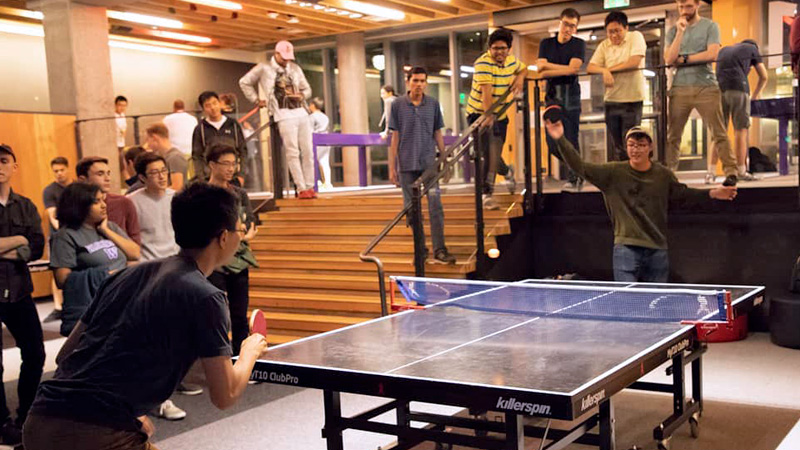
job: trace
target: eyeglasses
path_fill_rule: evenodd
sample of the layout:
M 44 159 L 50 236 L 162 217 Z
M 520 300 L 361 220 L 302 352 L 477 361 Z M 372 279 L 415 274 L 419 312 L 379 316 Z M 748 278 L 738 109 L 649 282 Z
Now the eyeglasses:
M 651 145 L 648 143 L 640 143 L 630 142 L 628 143 L 627 144 L 627 148 L 633 148 L 642 149 L 647 148 Z
M 491 51 L 500 52 L 508 51 L 510 47 L 506 46 L 493 46 L 489 48 Z
M 623 33 L 624 29 L 622 28 L 608 28 L 607 30 L 607 34 L 610 35 L 618 35 Z
M 227 161 L 223 162 L 217 161 L 212 161 L 213 163 L 221 166 L 230 168 L 235 167 L 237 163 L 234 161 Z
M 577 30 L 578 25 L 576 22 L 575 24 L 571 23 L 561 20 L 560 22 L 562 26 L 568 29 Z
M 161 175 L 167 176 L 169 173 L 169 169 L 165 167 L 166 168 L 164 168 L 160 170 L 154 170 L 148 171 L 147 170 L 146 175 L 150 177 L 154 177 L 160 175 Z

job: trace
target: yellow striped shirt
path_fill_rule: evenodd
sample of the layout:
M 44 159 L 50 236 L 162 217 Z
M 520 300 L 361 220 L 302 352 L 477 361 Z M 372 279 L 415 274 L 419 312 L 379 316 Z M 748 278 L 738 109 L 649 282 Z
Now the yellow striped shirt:
M 473 66 L 474 70 L 470 92 L 468 98 L 466 113 L 471 114 L 476 113 L 480 114 L 484 113 L 481 90 L 481 85 L 486 85 L 491 84 L 493 87 L 493 98 L 496 99 L 502 96 L 512 84 L 517 73 L 523 70 L 524 64 L 512 55 L 507 56 L 503 65 L 498 65 L 491 56 L 489 50 L 476 60 Z M 506 103 L 510 103 L 514 100 L 513 96 L 506 97 Z M 497 119 L 501 120 L 507 117 L 507 110 Z

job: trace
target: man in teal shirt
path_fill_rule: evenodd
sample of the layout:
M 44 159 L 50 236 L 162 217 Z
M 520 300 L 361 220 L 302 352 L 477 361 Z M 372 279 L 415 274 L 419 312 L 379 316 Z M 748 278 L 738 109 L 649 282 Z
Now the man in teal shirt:
M 718 24 L 699 15 L 699 0 L 677 0 L 680 17 L 666 34 L 665 64 L 677 66 L 669 94 L 669 103 L 667 137 L 667 161 L 669 168 L 674 171 L 678 169 L 681 139 L 684 127 L 692 110 L 696 108 L 710 132 L 712 143 L 718 151 L 726 177 L 724 185 L 735 185 L 737 181 L 737 164 L 728 138 L 721 105 L 721 93 L 710 63 L 716 60 L 720 47 L 720 34 Z

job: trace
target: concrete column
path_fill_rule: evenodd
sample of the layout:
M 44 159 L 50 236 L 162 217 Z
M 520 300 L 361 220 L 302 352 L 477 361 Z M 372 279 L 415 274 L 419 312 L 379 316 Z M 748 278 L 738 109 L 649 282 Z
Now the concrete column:
M 364 38 L 364 32 L 341 34 L 337 36 L 338 81 L 338 93 L 342 133 L 349 134 L 363 134 L 368 133 L 368 111 L 366 93 L 366 62 Z M 359 160 L 357 147 L 344 147 L 343 156 L 344 186 L 357 186 L 359 182 Z
M 105 8 L 74 3 L 69 0 L 45 0 L 40 4 L 44 15 L 45 44 L 51 111 L 76 114 L 78 120 L 92 118 L 113 116 L 114 110 L 113 103 L 114 95 L 108 43 L 108 22 Z M 120 175 L 117 149 L 115 139 L 116 126 L 113 119 L 80 123 L 81 156 L 97 155 L 107 158 L 113 173 L 112 187 L 120 187 Z

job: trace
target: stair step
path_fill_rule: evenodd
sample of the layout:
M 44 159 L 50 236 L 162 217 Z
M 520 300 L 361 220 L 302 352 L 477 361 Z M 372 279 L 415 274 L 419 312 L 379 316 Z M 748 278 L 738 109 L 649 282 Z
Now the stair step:
M 359 197 L 327 196 L 323 195 L 317 199 L 281 199 L 276 201 L 276 206 L 282 210 L 289 208 L 302 208 L 300 209 L 323 207 L 346 207 L 351 209 L 355 209 L 363 207 L 386 206 L 395 206 L 397 213 L 404 204 L 402 196 L 367 196 Z M 475 202 L 475 198 L 473 194 L 448 194 L 441 196 L 442 203 L 445 208 L 452 205 L 461 205 L 474 208 Z M 508 204 L 521 201 L 522 197 L 519 195 L 501 194 L 495 194 L 495 200 L 501 204 Z M 423 204 L 427 204 L 427 198 L 423 197 Z
M 294 259 L 286 259 L 279 253 L 269 253 L 255 252 L 256 257 L 259 262 L 260 269 L 254 269 L 271 271 L 289 269 L 305 270 L 312 274 L 321 271 L 357 272 L 375 273 L 375 265 L 371 262 L 363 262 L 357 258 L 329 258 L 317 260 L 310 257 Z M 462 258 L 454 265 L 426 264 L 426 273 L 441 275 L 454 274 L 465 274 L 472 270 L 467 258 Z M 384 259 L 379 257 L 383 263 L 385 271 L 394 275 L 410 274 L 414 272 L 414 265 L 412 257 Z
M 250 275 L 250 284 L 254 287 L 293 287 L 302 286 L 307 288 L 326 289 L 340 289 L 369 291 L 378 292 L 378 281 L 375 273 L 371 276 L 367 275 L 354 276 L 325 274 L 325 275 L 312 274 L 284 273 L 255 272 Z
M 277 330 L 294 330 L 320 332 L 331 331 L 342 327 L 364 322 L 370 318 L 327 315 L 266 312 L 264 314 L 269 329 L 273 328 Z
M 304 251 L 308 253 L 325 252 L 339 252 L 357 255 L 367 247 L 369 240 L 360 241 L 308 240 L 300 242 L 284 239 L 255 241 L 251 245 L 255 252 Z M 378 255 L 399 254 L 413 255 L 413 242 L 402 242 L 382 241 L 373 252 Z M 446 239 L 446 244 L 449 251 L 458 257 L 471 255 L 475 250 L 475 242 L 458 242 L 451 239 Z M 495 240 L 492 236 L 483 241 L 486 249 L 496 247 Z M 430 239 L 426 246 L 431 247 Z
M 260 289 L 250 292 L 250 305 L 261 308 L 267 311 L 294 309 L 308 310 L 339 311 L 380 314 L 380 299 L 377 292 L 368 296 L 361 295 L 353 296 L 348 296 L 323 293 L 316 294 L 305 292 L 290 292 L 267 289 Z
M 306 221 L 316 224 L 323 222 L 329 222 L 352 221 L 357 220 L 361 222 L 374 221 L 387 222 L 395 218 L 399 211 L 397 208 L 381 209 L 373 207 L 360 211 L 355 214 L 353 208 L 328 208 L 316 207 L 314 208 L 305 208 L 301 210 L 282 210 L 261 214 L 260 217 L 263 223 L 277 222 Z M 517 217 L 522 215 L 522 207 L 518 203 L 509 208 L 489 211 L 484 211 L 484 220 L 499 220 L 510 217 Z M 464 220 L 475 221 L 475 208 L 468 209 L 459 207 L 451 209 L 444 208 L 444 215 L 447 224 L 451 220 Z
M 382 233 L 384 225 L 346 225 L 324 226 L 311 225 L 291 226 L 268 224 L 259 227 L 259 234 L 266 237 L 279 236 L 306 236 L 310 237 L 325 236 L 363 236 L 372 237 Z M 475 236 L 475 231 L 474 225 L 445 225 L 445 236 Z M 402 225 L 393 228 L 390 232 L 389 236 L 400 236 L 409 237 L 413 235 L 412 228 Z M 511 230 L 507 220 L 505 224 L 498 224 L 490 228 L 494 234 L 506 234 Z M 431 234 L 430 226 L 425 225 L 425 234 Z

